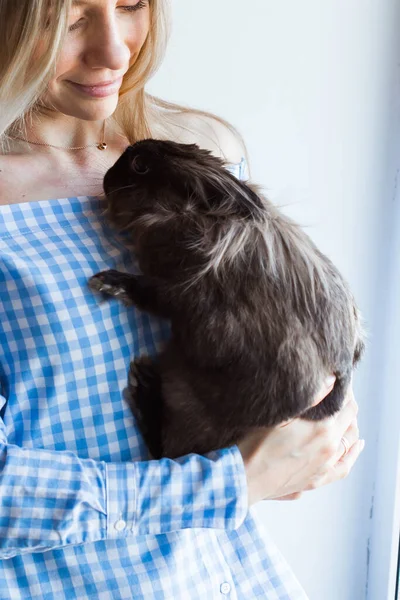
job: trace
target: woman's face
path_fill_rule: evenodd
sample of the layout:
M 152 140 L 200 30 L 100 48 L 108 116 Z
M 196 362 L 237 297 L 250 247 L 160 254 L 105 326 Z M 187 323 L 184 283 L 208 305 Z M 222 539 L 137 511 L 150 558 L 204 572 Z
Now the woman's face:
M 64 114 L 87 120 L 100 120 L 109 116 L 115 111 L 118 101 L 118 91 L 122 84 L 122 78 L 130 66 L 134 64 L 145 41 L 149 30 L 150 15 L 149 0 L 75 0 L 69 17 L 69 30 L 56 69 L 56 74 L 50 83 L 42 101 L 45 106 Z M 99 86 L 109 82 L 115 82 L 109 85 Z

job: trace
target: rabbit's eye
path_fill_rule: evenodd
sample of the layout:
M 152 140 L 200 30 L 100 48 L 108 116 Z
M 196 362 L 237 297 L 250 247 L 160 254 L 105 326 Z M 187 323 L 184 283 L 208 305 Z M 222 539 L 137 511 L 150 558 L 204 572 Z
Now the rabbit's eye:
M 149 171 L 150 170 L 142 156 L 136 155 L 133 160 L 131 164 L 133 171 L 137 173 L 142 175 L 148 173 Z

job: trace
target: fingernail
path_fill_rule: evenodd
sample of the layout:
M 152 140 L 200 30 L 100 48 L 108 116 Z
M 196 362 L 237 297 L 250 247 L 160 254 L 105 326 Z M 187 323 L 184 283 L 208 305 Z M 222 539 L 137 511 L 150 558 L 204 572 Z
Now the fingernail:
M 328 387 L 332 387 L 334 384 L 336 380 L 336 378 L 335 376 L 331 376 L 326 379 L 326 386 Z

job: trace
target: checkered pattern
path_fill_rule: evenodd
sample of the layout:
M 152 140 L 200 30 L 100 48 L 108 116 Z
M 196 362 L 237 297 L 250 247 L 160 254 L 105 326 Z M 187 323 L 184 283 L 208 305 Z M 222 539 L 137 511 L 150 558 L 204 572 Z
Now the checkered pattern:
M 112 233 L 102 215 L 103 206 L 98 198 L 78 197 L 0 206 L 0 412 L 0 600 L 81 600 L 224 599 L 305 600 L 305 594 L 270 540 L 261 534 L 247 507 L 245 474 L 239 449 L 235 446 L 202 456 L 193 454 L 174 460 L 151 460 L 124 397 L 129 362 L 135 355 L 156 353 L 169 334 L 168 323 L 110 299 L 103 300 L 89 290 L 87 280 L 94 273 L 108 268 L 136 271 L 127 235 Z M 245 177 L 245 161 L 231 168 L 240 177 Z

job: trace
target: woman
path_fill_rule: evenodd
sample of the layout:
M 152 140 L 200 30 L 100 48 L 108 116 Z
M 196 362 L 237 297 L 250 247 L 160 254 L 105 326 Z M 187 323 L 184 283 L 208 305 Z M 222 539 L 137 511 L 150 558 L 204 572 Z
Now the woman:
M 245 150 L 232 128 L 224 122 L 199 112 L 182 110 L 145 95 L 144 86 L 163 55 L 167 6 L 164 0 L 90 0 L 71 3 L 67 0 L 0 0 L 0 34 L 3 41 L 0 59 L 0 277 L 1 395 L 0 451 L 0 600 L 71 598 L 127 599 L 154 598 L 306 598 L 305 594 L 271 542 L 261 539 L 248 507 L 262 499 L 296 499 L 303 492 L 346 476 L 364 446 L 358 438 L 355 401 L 350 389 L 345 406 L 336 417 L 317 424 L 296 419 L 268 431 L 255 431 L 238 445 L 202 456 L 192 454 L 175 460 L 151 461 L 123 397 L 131 354 L 155 352 L 168 335 L 168 324 L 112 300 L 101 302 L 87 288 L 88 277 L 106 268 L 135 269 L 125 237 L 112 231 L 102 217 L 102 177 L 131 141 L 150 136 L 197 143 L 224 157 L 238 177 L 243 176 Z M 329 376 L 310 405 L 320 402 L 330 391 L 335 379 Z

